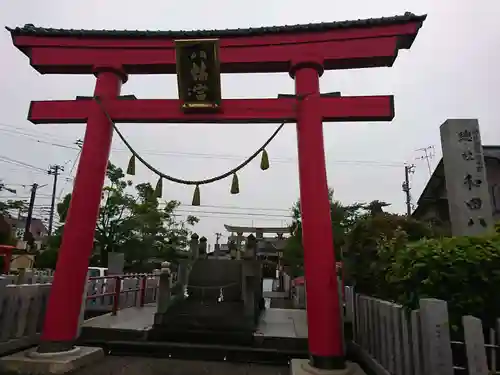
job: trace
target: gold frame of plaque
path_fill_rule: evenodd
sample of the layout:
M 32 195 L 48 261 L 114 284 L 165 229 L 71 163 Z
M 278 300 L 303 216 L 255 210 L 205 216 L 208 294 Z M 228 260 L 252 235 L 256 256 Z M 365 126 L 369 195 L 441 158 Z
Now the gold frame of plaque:
M 181 40 L 175 40 L 176 66 L 178 88 L 179 98 L 182 103 L 181 108 L 185 111 L 207 111 L 219 110 L 221 103 L 221 79 L 219 53 L 219 39 L 185 39 Z

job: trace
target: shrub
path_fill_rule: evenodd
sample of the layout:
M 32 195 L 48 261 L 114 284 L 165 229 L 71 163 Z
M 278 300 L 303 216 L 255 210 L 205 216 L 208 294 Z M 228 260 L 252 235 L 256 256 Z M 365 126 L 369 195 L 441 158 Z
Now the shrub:
M 419 299 L 427 297 L 442 299 L 447 301 L 452 322 L 458 322 L 462 315 L 473 315 L 483 320 L 487 326 L 493 327 L 496 319 L 500 314 L 500 300 L 497 296 L 497 289 L 500 284 L 500 234 L 496 233 L 486 237 L 456 237 L 436 239 L 424 239 L 414 242 L 409 242 L 407 234 L 401 231 L 393 239 L 382 241 L 377 252 L 381 263 L 386 267 L 377 278 L 381 281 L 377 293 L 380 297 L 393 300 L 409 308 L 417 308 Z
M 385 262 L 381 260 L 378 251 L 380 241 L 385 239 L 386 241 L 394 239 L 399 230 L 403 230 L 407 235 L 409 240 L 416 241 L 425 237 L 432 237 L 436 235 L 428 224 L 416 220 L 410 217 L 394 214 L 384 213 L 379 215 L 365 217 L 357 222 L 349 233 L 347 239 L 347 243 L 344 253 L 344 257 L 347 281 L 356 285 L 357 290 L 362 293 L 370 295 L 379 295 L 385 285 L 384 276 L 385 270 L 388 266 Z

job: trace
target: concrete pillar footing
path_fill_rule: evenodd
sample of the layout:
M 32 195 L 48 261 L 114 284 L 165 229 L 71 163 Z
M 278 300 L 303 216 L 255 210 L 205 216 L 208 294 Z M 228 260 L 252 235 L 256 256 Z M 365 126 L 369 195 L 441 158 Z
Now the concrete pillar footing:
M 81 346 L 65 352 L 49 353 L 37 353 L 35 348 L 33 348 L 0 358 L 0 373 L 13 374 L 45 375 L 58 374 L 63 374 L 71 372 L 94 363 L 105 356 L 103 349 L 94 347 L 85 347 Z
M 346 368 L 341 370 L 328 370 L 318 369 L 311 366 L 308 359 L 292 359 L 290 363 L 290 374 L 293 375 L 366 375 L 359 365 L 355 363 L 350 362 L 346 362 Z

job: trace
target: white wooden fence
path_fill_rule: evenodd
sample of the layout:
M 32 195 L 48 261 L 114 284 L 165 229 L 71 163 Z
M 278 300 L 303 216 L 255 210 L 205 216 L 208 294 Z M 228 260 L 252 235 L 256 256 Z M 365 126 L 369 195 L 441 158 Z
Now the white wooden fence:
M 22 275 L 0 275 L 0 355 L 27 346 L 36 344 L 43 326 L 44 314 L 51 286 L 52 276 L 47 274 L 26 272 Z M 128 275 L 120 279 L 121 291 L 118 305 L 118 309 L 139 305 L 143 302 L 147 304 L 156 301 L 158 282 L 158 276 L 147 276 L 145 282 L 144 298 L 142 302 L 140 295 L 141 280 L 145 275 Z M 114 295 L 97 297 L 106 293 L 115 293 L 115 279 L 105 279 L 91 280 L 87 285 L 86 311 L 99 311 L 104 313 L 111 311 L 114 301 Z
M 481 319 L 465 315 L 462 319 L 464 334 L 464 342 L 451 341 L 447 303 L 437 299 L 421 299 L 418 310 L 407 312 L 401 305 L 355 293 L 352 287 L 346 287 L 346 318 L 352 321 L 353 329 L 353 349 L 367 365 L 378 375 L 486 375 L 499 374 L 497 360 L 500 338 L 490 329 L 485 340 Z

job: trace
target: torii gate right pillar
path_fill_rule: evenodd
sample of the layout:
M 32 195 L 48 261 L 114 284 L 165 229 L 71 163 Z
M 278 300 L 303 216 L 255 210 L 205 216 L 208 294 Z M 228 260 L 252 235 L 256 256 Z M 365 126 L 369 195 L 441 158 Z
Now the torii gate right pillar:
M 315 61 L 294 62 L 290 74 L 295 80 L 295 90 L 297 101 L 297 135 L 300 189 L 300 202 L 302 221 L 302 237 L 304 252 L 304 260 L 307 302 L 307 312 L 310 365 L 319 369 L 345 369 L 343 346 L 343 336 L 342 321 L 336 273 L 336 269 L 325 160 L 322 123 L 322 108 L 320 108 L 320 98 L 319 77 L 323 72 L 322 60 Z

